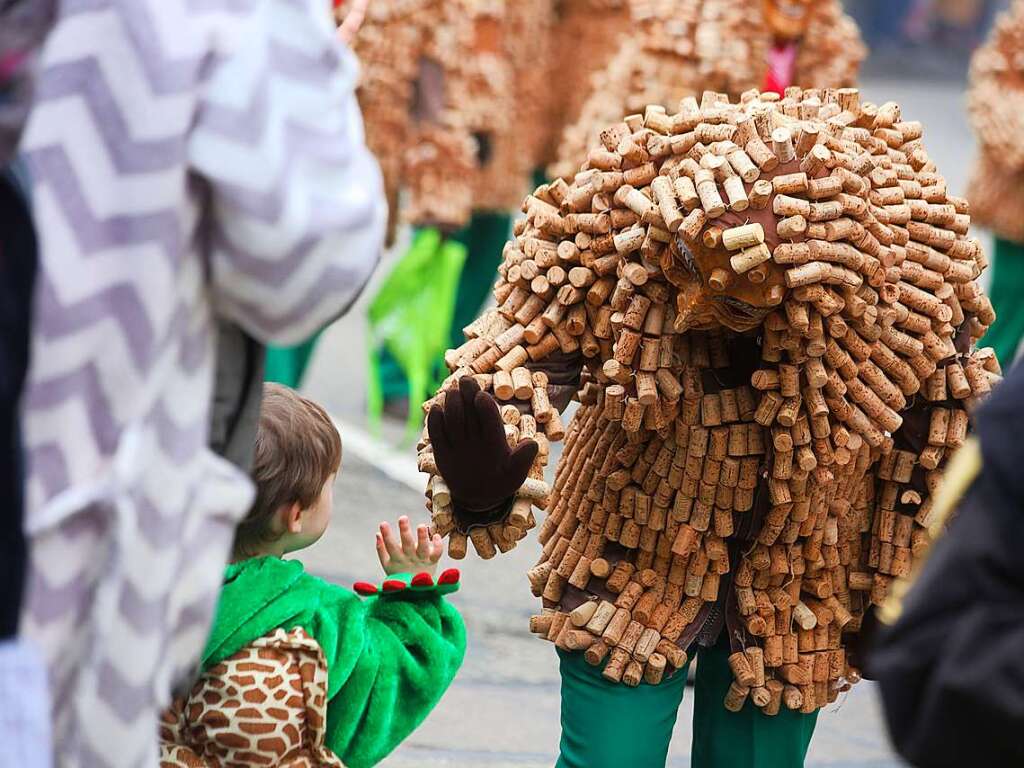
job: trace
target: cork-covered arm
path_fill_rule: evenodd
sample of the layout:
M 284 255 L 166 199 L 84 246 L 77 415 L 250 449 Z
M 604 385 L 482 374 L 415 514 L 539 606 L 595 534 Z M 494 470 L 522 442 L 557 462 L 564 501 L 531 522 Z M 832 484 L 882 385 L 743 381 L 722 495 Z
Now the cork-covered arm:
M 916 765 L 940 765 L 975 760 L 983 764 L 1018 764 L 1024 757 L 1024 747 L 1013 731 L 1024 705 L 1024 691 L 1013 681 L 1024 636 L 1024 563 L 1017 552 L 1024 533 L 1024 518 L 1020 516 L 1019 444 L 1021 424 L 1020 400 L 1024 386 L 1024 371 L 1015 369 L 976 416 L 976 436 L 959 452 L 946 472 L 933 530 L 937 537 L 926 558 L 909 578 L 900 581 L 880 611 L 883 627 L 868 653 L 868 673 L 879 681 L 891 732 L 897 749 Z M 935 726 L 937 722 L 974 735 L 967 743 Z M 944 521 L 951 513 L 955 515 L 946 531 Z
M 482 390 L 496 398 L 510 446 L 524 439 L 539 442 L 537 457 L 515 501 L 496 500 L 488 529 L 468 530 L 457 518 L 451 492 L 438 470 L 434 446 L 426 433 L 420 447 L 420 469 L 432 476 L 428 493 L 437 531 L 450 536 L 449 551 L 455 558 L 465 554 L 468 535 L 484 558 L 509 549 L 535 524 L 530 505 L 544 506 L 549 491 L 542 478 L 550 440 L 560 441 L 566 433 L 559 412 L 578 389 L 584 402 L 596 400 L 596 385 L 583 384 L 583 368 L 607 383 L 606 401 L 614 408 L 626 408 L 625 385 L 630 375 L 626 363 L 640 350 L 648 364 L 640 377 L 638 396 L 645 401 L 659 396 L 659 387 L 671 387 L 665 399 L 678 399 L 679 384 L 674 380 L 658 384 L 659 359 L 673 353 L 671 335 L 665 344 L 660 333 L 672 327 L 672 314 L 642 265 L 625 263 L 622 255 L 648 240 L 639 215 L 628 207 L 613 211 L 601 188 L 612 183 L 621 187 L 625 175 L 639 184 L 654 165 L 626 171 L 590 172 L 574 198 L 567 197 L 568 187 L 562 180 L 541 187 L 523 203 L 526 217 L 517 224 L 514 240 L 506 245 L 495 294 L 498 305 L 467 328 L 468 341 L 445 356 L 452 375 L 441 390 L 450 389 L 458 380 L 471 375 Z M 628 331 L 617 347 L 613 345 L 612 325 L 621 323 Z M 611 234 L 613 226 L 629 226 L 628 218 L 636 225 L 619 238 Z
M 878 604 L 888 592 L 894 577 L 905 576 L 927 546 L 934 515 L 934 496 L 950 457 L 962 446 L 968 434 L 971 413 L 1001 379 L 1001 372 L 992 348 L 974 348 L 994 319 L 991 305 L 975 280 L 986 262 L 977 241 L 966 237 L 958 241 L 956 254 L 964 257 L 960 263 L 939 252 L 914 248 L 910 255 L 917 259 L 927 253 L 927 268 L 908 258 L 899 268 L 905 277 L 893 324 L 885 330 L 869 359 L 858 362 L 859 378 L 846 383 L 857 385 L 847 393 L 876 421 L 894 417 L 890 451 L 881 456 L 875 486 L 867 492 L 875 496 L 878 511 L 871 523 L 869 545 L 861 565 L 874 576 L 851 574 L 851 582 L 867 592 L 869 603 Z M 919 287 L 928 269 L 943 271 L 949 281 L 935 295 Z M 974 269 L 957 272 L 956 265 L 972 265 Z M 966 210 L 965 202 L 954 198 L 954 204 Z

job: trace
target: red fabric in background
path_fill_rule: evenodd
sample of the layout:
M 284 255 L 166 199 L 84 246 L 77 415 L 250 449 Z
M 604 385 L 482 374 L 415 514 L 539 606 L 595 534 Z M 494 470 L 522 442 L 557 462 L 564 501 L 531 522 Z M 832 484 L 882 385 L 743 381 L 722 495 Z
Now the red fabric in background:
M 782 96 L 786 87 L 793 85 L 797 47 L 795 42 L 774 45 L 769 52 L 766 71 L 762 91 L 767 92 L 774 92 Z

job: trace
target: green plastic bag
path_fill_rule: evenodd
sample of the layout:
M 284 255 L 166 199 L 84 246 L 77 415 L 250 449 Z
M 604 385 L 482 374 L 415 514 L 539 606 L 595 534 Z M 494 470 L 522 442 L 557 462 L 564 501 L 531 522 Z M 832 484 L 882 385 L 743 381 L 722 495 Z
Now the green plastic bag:
M 466 246 L 451 240 L 444 240 L 437 229 L 425 229 L 416 232 L 411 246 L 382 284 L 368 309 L 368 343 L 369 357 L 368 408 L 371 427 L 379 428 L 383 404 L 379 357 L 380 350 L 386 348 L 403 370 L 409 386 L 409 411 L 406 436 L 412 440 L 422 429 L 421 405 L 440 383 L 437 372 L 443 369 L 443 355 L 447 348 L 458 282 L 466 256 Z

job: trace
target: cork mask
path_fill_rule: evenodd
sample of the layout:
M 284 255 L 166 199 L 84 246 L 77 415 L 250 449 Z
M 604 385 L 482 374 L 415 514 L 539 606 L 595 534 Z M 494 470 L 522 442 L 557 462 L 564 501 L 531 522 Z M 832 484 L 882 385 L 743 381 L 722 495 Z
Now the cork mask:
M 706 330 L 721 326 L 742 333 L 759 326 L 772 309 L 781 304 L 786 294 L 784 270 L 769 257 L 783 239 L 777 226 L 783 217 L 773 212 L 774 192 L 763 208 L 746 207 L 729 209 L 708 223 L 697 237 L 688 237 L 681 230 L 671 243 L 672 266 L 665 270 L 666 277 L 679 289 L 676 299 L 677 314 L 675 323 L 677 331 Z M 795 160 L 781 165 L 759 177 L 764 182 L 799 171 L 799 162 Z M 723 236 L 726 231 L 735 232 L 739 228 L 746 228 L 750 241 L 738 245 Z M 744 183 L 746 194 L 753 194 L 753 183 Z M 749 267 L 751 261 L 761 262 Z
M 764 12 L 766 21 L 773 34 L 777 39 L 788 40 L 796 40 L 802 38 L 808 25 L 814 0 L 764 0 Z

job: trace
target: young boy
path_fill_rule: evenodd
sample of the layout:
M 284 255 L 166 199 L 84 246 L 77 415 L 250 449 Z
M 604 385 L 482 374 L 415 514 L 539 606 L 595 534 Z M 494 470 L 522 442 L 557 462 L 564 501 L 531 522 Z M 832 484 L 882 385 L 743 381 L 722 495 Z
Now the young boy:
M 359 583 L 355 589 L 368 598 L 304 573 L 302 563 L 282 557 L 314 544 L 324 533 L 332 518 L 332 488 L 341 463 L 342 448 L 339 434 L 322 408 L 280 384 L 265 384 L 252 473 L 258 493 L 252 509 L 237 531 L 233 561 L 227 568 L 214 626 L 202 659 L 204 672 L 276 629 L 302 629 L 320 645 L 327 665 L 326 746 L 350 768 L 363 768 L 379 762 L 425 718 L 451 682 L 463 660 L 466 630 L 458 613 L 441 595 L 455 588 L 459 572 L 446 570 L 434 585 L 433 576 L 443 549 L 440 537 L 430 537 L 424 524 L 414 533 L 407 517 L 399 518 L 399 536 L 384 522 L 376 538 L 377 553 L 387 578 L 379 595 L 373 585 Z

